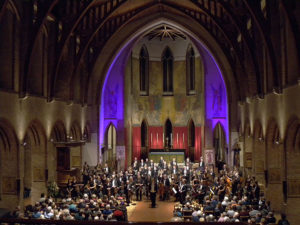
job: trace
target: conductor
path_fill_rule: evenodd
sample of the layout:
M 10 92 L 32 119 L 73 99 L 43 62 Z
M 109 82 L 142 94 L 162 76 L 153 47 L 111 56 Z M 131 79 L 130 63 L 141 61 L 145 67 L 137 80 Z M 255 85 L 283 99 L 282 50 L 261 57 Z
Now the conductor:
M 155 208 L 156 204 L 156 195 L 158 188 L 158 186 L 155 178 L 153 177 L 151 177 L 150 186 L 149 188 L 150 190 L 151 207 L 154 208 Z

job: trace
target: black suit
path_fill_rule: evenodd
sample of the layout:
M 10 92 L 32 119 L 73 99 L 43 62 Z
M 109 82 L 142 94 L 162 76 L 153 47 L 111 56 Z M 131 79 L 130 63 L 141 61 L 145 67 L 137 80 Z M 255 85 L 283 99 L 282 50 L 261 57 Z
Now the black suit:
M 187 185 L 185 184 L 180 184 L 179 187 L 179 193 L 180 203 L 183 204 L 184 204 L 186 196 L 187 190 Z
M 157 182 L 155 178 L 153 180 L 153 177 L 150 181 L 149 185 L 150 197 L 151 201 L 152 205 L 151 203 L 152 208 L 155 208 L 156 204 L 156 195 L 158 188 Z
M 167 179 L 163 179 L 164 187 L 164 193 L 163 200 L 168 200 L 169 198 L 170 185 L 170 181 L 169 178 L 165 178 Z

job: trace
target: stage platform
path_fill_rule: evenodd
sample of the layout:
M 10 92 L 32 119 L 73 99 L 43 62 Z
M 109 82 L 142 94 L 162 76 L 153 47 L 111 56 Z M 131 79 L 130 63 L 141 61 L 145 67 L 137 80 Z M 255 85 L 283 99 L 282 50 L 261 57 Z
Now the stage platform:
M 158 163 L 160 159 L 160 157 L 163 157 L 166 162 L 169 163 L 174 158 L 176 159 L 177 163 L 184 163 L 185 159 L 185 150 L 183 149 L 174 149 L 167 151 L 163 149 L 151 149 L 149 153 L 149 158 L 151 161 L 152 159 L 154 163 Z

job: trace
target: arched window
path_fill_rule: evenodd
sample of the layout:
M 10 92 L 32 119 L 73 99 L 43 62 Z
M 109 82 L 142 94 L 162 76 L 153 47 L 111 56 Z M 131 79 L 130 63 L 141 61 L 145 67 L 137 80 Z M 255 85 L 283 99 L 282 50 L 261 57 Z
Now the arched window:
M 190 46 L 187 51 L 186 58 L 186 74 L 187 82 L 186 80 L 187 88 L 187 93 L 188 95 L 193 94 L 195 94 L 195 54 L 193 48 Z
M 149 57 L 148 52 L 146 46 L 143 46 L 141 49 L 139 58 L 140 70 L 140 95 L 148 95 L 149 85 L 148 86 L 149 80 Z
M 163 89 L 164 95 L 168 95 L 173 94 L 173 56 L 171 50 L 167 47 L 164 52 L 162 57 L 163 65 Z

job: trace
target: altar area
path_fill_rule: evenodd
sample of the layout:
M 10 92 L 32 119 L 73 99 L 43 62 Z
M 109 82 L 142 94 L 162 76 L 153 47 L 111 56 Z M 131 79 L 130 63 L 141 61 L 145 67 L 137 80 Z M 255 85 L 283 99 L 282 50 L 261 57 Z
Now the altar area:
M 163 157 L 163 158 L 167 163 L 171 162 L 174 157 L 178 163 L 184 163 L 185 159 L 185 149 L 167 149 L 169 150 L 163 149 L 151 149 L 148 156 L 151 161 L 152 159 L 154 163 L 159 163 L 160 158 Z

